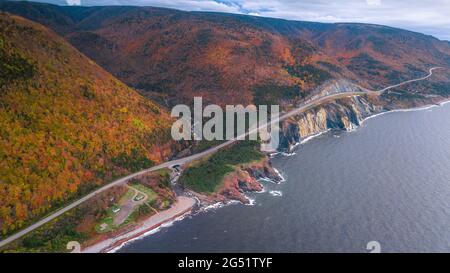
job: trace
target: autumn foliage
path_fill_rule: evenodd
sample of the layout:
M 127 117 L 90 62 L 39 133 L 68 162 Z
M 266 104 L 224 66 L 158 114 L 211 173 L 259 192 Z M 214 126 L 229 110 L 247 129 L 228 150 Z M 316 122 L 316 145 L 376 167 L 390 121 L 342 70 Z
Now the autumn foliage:
M 39 217 L 70 199 L 85 193 L 93 188 L 124 174 L 151 166 L 167 158 L 170 153 L 169 117 L 159 106 L 141 96 L 105 71 L 51 31 L 42 26 L 19 17 L 9 15 L 2 13 L 0 17 L 0 75 L 0 231 L 5 234 L 21 227 L 29 220 Z
M 145 96 L 156 100 L 167 107 L 179 103 L 192 103 L 193 96 L 202 96 L 205 102 L 211 102 L 221 105 L 255 103 L 275 98 L 284 98 L 285 94 L 263 94 L 262 91 L 271 89 L 270 93 L 295 89 L 300 99 L 310 95 L 317 87 L 331 79 L 344 78 L 368 88 L 374 89 L 425 75 L 431 66 L 450 66 L 450 44 L 430 36 L 394 28 L 369 24 L 345 23 L 330 24 L 296 21 L 222 13 L 200 12 L 189 12 L 153 7 L 118 6 L 78 7 L 52 5 L 20 1 L 0 1 L 0 10 L 7 11 L 46 25 L 65 38 L 75 47 L 126 84 L 135 88 Z M 449 82 L 449 77 L 438 80 Z M 293 102 L 292 96 L 288 96 L 287 101 Z

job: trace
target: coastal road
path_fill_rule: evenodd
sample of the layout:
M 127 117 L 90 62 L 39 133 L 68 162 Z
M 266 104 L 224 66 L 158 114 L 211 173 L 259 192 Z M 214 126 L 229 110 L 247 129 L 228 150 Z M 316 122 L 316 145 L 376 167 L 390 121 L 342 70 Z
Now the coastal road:
M 403 82 L 395 85 L 392 85 L 378 91 L 374 91 L 377 92 L 382 93 L 391 89 L 405 85 L 411 83 L 428 79 L 430 77 L 433 75 L 433 71 L 439 69 L 446 69 L 443 67 L 434 67 L 430 69 L 429 70 L 429 74 L 426 76 L 419 78 L 406 81 Z
M 389 86 L 383 89 L 376 91 L 347 92 L 331 94 L 300 104 L 297 108 L 282 115 L 278 118 L 273 120 L 268 123 L 248 131 L 248 132 L 233 139 L 199 153 L 186 157 L 166 162 L 156 166 L 129 175 L 114 181 L 92 192 L 68 205 L 67 206 L 53 212 L 39 221 L 12 235 L 0 242 L 0 247 L 4 246 L 23 236 L 49 222 L 99 194 L 115 186 L 122 185 L 131 179 L 144 174 L 176 165 L 183 165 L 199 159 L 206 156 L 214 153 L 223 148 L 232 144 L 238 140 L 236 139 L 242 139 L 246 136 L 253 133 L 258 130 L 288 118 L 299 114 L 307 110 L 315 107 L 325 102 L 342 98 L 365 95 L 379 95 L 391 89 L 402 86 L 409 83 L 425 80 L 432 76 L 435 69 L 445 69 L 442 67 L 434 67 L 429 70 L 429 74 L 423 77 L 402 82 L 398 84 Z

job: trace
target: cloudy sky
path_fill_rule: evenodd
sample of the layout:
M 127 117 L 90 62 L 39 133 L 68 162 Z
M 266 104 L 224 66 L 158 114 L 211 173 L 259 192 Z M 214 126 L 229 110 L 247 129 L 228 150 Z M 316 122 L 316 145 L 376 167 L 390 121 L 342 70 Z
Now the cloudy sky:
M 299 20 L 326 22 L 359 22 L 380 24 L 403 28 L 433 35 L 441 39 L 450 40 L 450 0 L 47 0 L 42 0 L 48 2 L 65 1 L 69 4 L 82 5 L 146 5 L 198 11 L 214 11 L 245 14 L 260 16 Z

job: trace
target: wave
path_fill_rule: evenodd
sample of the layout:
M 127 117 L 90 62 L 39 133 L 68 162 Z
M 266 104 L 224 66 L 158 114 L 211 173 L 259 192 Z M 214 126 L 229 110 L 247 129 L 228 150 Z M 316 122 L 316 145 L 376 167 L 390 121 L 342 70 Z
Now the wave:
M 330 131 L 331 131 L 331 129 L 327 129 L 327 130 L 309 136 L 299 142 L 297 142 L 293 145 L 290 147 L 289 152 L 277 152 L 269 154 L 270 159 L 271 158 L 273 158 L 276 156 L 280 155 L 285 157 L 289 157 L 294 156 L 297 154 L 294 150 L 299 146 L 305 144 L 311 140 L 324 134 Z
M 296 154 L 296 152 L 290 152 L 288 153 L 284 152 L 279 153 L 283 156 L 288 157 L 297 155 Z
M 269 158 L 273 158 L 278 155 L 283 154 L 280 152 L 273 152 L 275 153 L 270 153 L 269 156 Z
M 251 198 L 247 196 L 246 197 L 249 202 L 248 204 L 244 204 L 244 205 L 249 206 L 254 206 L 256 204 L 256 200 L 253 198 Z
M 300 144 L 304 144 L 315 138 L 320 136 L 332 130 L 330 129 L 326 129 L 326 130 L 313 135 L 307 137 L 300 142 Z
M 281 197 L 282 196 L 282 192 L 280 191 L 270 191 L 269 193 L 273 196 L 277 196 Z
M 257 181 L 268 182 L 276 183 L 277 182 L 267 177 L 261 177 L 257 179 L 259 180 Z
M 283 182 L 287 181 L 286 180 L 279 170 L 273 167 L 273 169 L 275 172 L 280 178 L 281 180 L 276 184 Z
M 242 202 L 235 200 L 231 200 L 226 203 L 221 202 L 217 202 L 213 204 L 206 206 L 200 207 L 198 211 L 199 212 L 205 212 L 218 209 L 223 207 L 235 204 L 238 204 Z
M 280 183 L 285 181 L 284 177 L 280 176 L 280 179 L 282 180 L 278 181 L 267 177 L 262 177 L 257 179 L 258 181 L 263 182 L 269 182 L 275 184 L 280 184 Z M 262 193 L 266 191 L 260 191 L 262 192 L 258 192 L 258 193 Z
M 118 246 L 106 252 L 109 253 L 114 253 L 116 252 L 125 246 L 135 241 L 143 239 L 148 236 L 156 233 L 160 231 L 161 229 L 166 228 L 171 226 L 176 222 L 180 221 L 191 215 L 189 212 L 175 218 L 172 220 L 162 224 L 161 225 L 142 234 L 138 236 L 129 239 L 124 242 Z

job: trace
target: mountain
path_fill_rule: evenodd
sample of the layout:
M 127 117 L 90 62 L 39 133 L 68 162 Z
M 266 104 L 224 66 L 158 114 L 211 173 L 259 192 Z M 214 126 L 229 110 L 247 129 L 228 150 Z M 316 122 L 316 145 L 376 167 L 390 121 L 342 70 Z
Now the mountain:
M 297 100 L 312 93 L 316 87 L 332 79 L 346 79 L 369 88 L 375 89 L 425 74 L 430 66 L 450 66 L 450 44 L 433 37 L 409 31 L 384 26 L 364 24 L 330 24 L 294 21 L 231 14 L 204 12 L 188 12 L 161 8 L 121 6 L 103 7 L 73 7 L 44 4 L 5 1 L 0 3 L 0 9 L 37 21 L 50 27 L 62 35 L 73 45 L 111 73 L 146 96 L 170 106 L 180 102 L 190 103 L 194 95 L 222 105 L 228 103 L 262 103 Z M 449 77 L 442 77 L 434 80 L 448 84 Z
M 169 157 L 172 151 L 169 129 L 169 116 L 155 101 L 168 107 L 181 102 L 191 104 L 194 96 L 202 96 L 206 101 L 220 104 L 279 104 L 289 106 L 316 92 L 317 87 L 333 82 L 337 89 L 344 89 L 354 83 L 373 89 L 425 75 L 432 66 L 450 66 L 450 43 L 426 35 L 384 26 L 361 24 L 328 24 L 205 12 L 187 12 L 161 8 L 121 6 L 91 7 L 60 6 L 30 2 L 0 1 L 0 24 L 0 160 L 0 214 L 0 230 L 9 232 L 65 202 L 123 174 L 148 167 Z M 376 104 L 384 109 L 413 106 L 442 100 L 450 96 L 450 79 L 447 73 L 437 73 L 430 80 L 415 83 L 374 99 L 369 98 L 358 104 L 362 113 Z M 340 128 L 352 125 L 350 117 L 342 121 L 355 108 L 354 103 L 345 103 L 341 100 L 319 113 L 308 113 L 307 117 L 319 117 L 323 128 L 333 124 Z M 296 130 L 308 132 L 310 125 Z
M 148 167 L 167 159 L 170 154 L 170 117 L 164 110 L 115 78 L 77 50 L 51 30 L 21 17 L 0 13 L 0 196 L 0 230 L 4 233 L 20 228 L 29 220 L 39 217 L 71 199 L 75 198 L 116 177 Z

